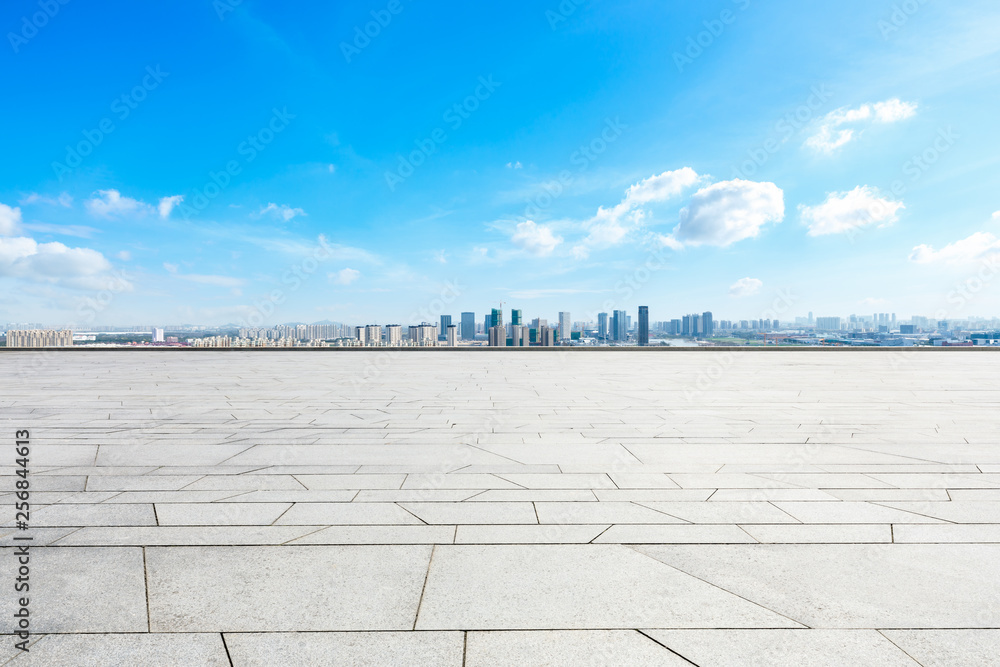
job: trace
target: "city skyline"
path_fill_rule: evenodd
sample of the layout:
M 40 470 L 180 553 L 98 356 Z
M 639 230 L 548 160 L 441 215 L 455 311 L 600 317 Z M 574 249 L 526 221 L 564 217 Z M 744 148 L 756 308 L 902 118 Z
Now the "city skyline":
M 480 303 L 517 302 L 536 313 L 635 311 L 640 304 L 700 313 L 705 304 L 739 318 L 755 317 L 785 291 L 824 313 L 946 311 L 949 318 L 999 313 L 1000 199 L 995 195 L 1000 131 L 992 117 L 1000 95 L 993 30 L 1000 8 L 983 1 L 956 7 L 913 2 L 914 12 L 858 0 L 822 7 L 776 7 L 726 0 L 667 9 L 650 1 L 615 7 L 571 2 L 540 7 L 423 7 L 377 3 L 344 7 L 310 4 L 311 22 L 298 21 L 301 10 L 247 2 L 164 9 L 113 2 L 102 12 L 69 6 L 36 27 L 32 13 L 5 7 L 10 86 L 21 91 L 25 104 L 4 108 L 6 163 L 0 167 L 0 320 L 92 324 L 163 319 L 225 325 L 268 310 L 264 322 L 379 319 L 406 322 L 439 299 L 451 299 L 456 314 Z M 817 30 L 854 25 L 848 48 L 816 43 Z M 155 35 L 118 28 L 158 24 Z M 490 23 L 488 35 L 466 28 Z M 106 51 L 84 48 L 97 39 Z

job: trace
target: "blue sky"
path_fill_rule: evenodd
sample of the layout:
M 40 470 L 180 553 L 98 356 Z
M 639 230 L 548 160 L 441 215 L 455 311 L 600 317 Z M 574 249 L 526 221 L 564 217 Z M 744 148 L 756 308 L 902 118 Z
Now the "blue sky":
M 151 324 L 316 321 L 399 323 L 491 307 L 522 308 L 526 316 L 592 318 L 599 311 L 648 305 L 654 321 L 708 309 L 725 318 L 890 312 L 957 317 L 1000 314 L 995 259 L 1000 253 L 1000 129 L 995 119 L 1000 103 L 1000 7 L 994 2 L 918 2 L 765 3 L 752 0 L 525 3 L 521 6 L 405 0 L 344 3 L 182 2 L 165 4 L 54 0 L 4 3 L 1 77 L 8 93 L 0 136 L 0 322 Z

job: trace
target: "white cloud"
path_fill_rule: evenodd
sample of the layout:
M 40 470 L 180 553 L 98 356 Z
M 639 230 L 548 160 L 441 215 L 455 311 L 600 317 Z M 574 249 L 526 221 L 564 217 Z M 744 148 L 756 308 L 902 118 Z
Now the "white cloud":
M 996 221 L 1000 221 L 1000 209 L 992 214 L 992 220 Z
M 562 237 L 555 236 L 549 228 L 543 225 L 538 225 L 531 220 L 517 224 L 516 229 L 511 238 L 511 242 L 518 247 L 536 256 L 549 256 L 563 240 Z
M 947 245 L 940 250 L 935 250 L 932 246 L 924 244 L 914 247 L 909 257 L 911 261 L 924 264 L 933 263 L 940 263 L 956 265 L 967 265 L 983 261 L 994 262 L 1000 260 L 1000 240 L 994 234 L 987 232 L 977 232 L 966 238 Z
M 892 123 L 907 119 L 915 115 L 917 107 L 916 103 L 904 102 L 896 97 L 882 102 L 863 104 L 855 109 L 844 107 L 833 111 L 818 120 L 815 133 L 806 139 L 805 145 L 821 153 L 831 153 L 850 142 L 862 133 L 865 127 L 874 123 Z
M 152 207 L 138 200 L 122 196 L 118 190 L 111 189 L 98 191 L 95 196 L 88 200 L 85 205 L 88 211 L 93 215 L 100 217 L 113 217 L 128 214 L 147 214 Z
M 519 161 L 515 162 L 508 162 L 506 165 L 507 168 L 516 169 L 522 169 L 522 163 Z
M 163 266 L 168 272 L 172 274 L 176 274 L 179 268 L 178 265 L 166 262 L 164 261 Z
M 784 216 L 783 191 L 771 182 L 756 182 L 737 179 L 717 183 L 698 190 L 692 197 L 687 207 L 680 211 L 680 221 L 672 235 L 675 241 L 691 246 L 708 245 L 724 247 L 745 239 L 758 237 L 762 227 L 769 222 L 780 222 Z
M 158 212 L 161 218 L 166 219 L 168 218 L 173 208 L 184 200 L 184 195 L 175 195 L 173 196 L 164 197 L 159 200 L 158 207 Z
M 238 287 L 244 284 L 244 280 L 227 276 L 215 275 L 189 274 L 184 274 L 174 273 L 174 277 L 191 282 L 202 284 L 224 287 L 229 287 L 233 288 Z
M 808 226 L 810 236 L 818 236 L 846 232 L 874 224 L 885 225 L 896 222 L 898 210 L 905 208 L 904 203 L 881 197 L 877 189 L 867 186 L 858 186 L 853 191 L 829 193 L 824 203 L 812 207 L 804 205 L 799 206 L 802 222 Z
M 307 215 L 303 209 L 299 208 L 293 208 L 287 205 L 278 205 L 274 203 L 268 203 L 267 206 L 261 208 L 257 216 L 262 216 L 270 214 L 287 223 L 297 216 L 305 216 Z
M 336 284 L 343 285 L 349 285 L 357 280 L 361 275 L 360 271 L 350 268 L 345 268 L 338 272 L 329 274 L 328 275 L 329 279 Z
M 128 251 L 121 251 L 116 254 L 117 258 L 124 261 L 131 261 L 131 253 Z
M 19 207 L 13 207 L 0 203 L 0 236 L 10 236 L 17 233 L 20 229 L 22 221 L 21 211 Z
M 729 295 L 733 297 L 744 297 L 753 295 L 758 293 L 763 284 L 761 280 L 754 278 L 746 277 L 740 279 L 730 286 L 729 291 Z
M 88 248 L 72 248 L 58 242 L 40 243 L 29 237 L 14 237 L 12 238 L 0 238 L 0 275 L 21 278 L 35 282 L 42 282 L 80 288 L 105 288 L 108 273 L 112 267 L 105 257 L 99 252 Z
M 648 214 L 644 206 L 666 201 L 681 194 L 685 189 L 698 183 L 703 178 L 688 166 L 677 170 L 664 172 L 647 178 L 629 187 L 620 203 L 610 208 L 600 207 L 594 217 L 583 226 L 588 232 L 588 236 L 573 248 L 573 255 L 580 260 L 588 257 L 592 248 L 603 248 L 617 245 L 625 241 L 630 232 L 641 227 Z
M 441 264 L 447 264 L 447 255 L 446 251 L 442 249 L 434 252 L 434 260 Z
M 54 198 L 36 193 L 30 193 L 18 202 L 23 205 L 29 205 L 39 203 L 50 205 L 56 205 L 68 208 L 72 207 L 73 198 L 68 193 L 64 192 Z

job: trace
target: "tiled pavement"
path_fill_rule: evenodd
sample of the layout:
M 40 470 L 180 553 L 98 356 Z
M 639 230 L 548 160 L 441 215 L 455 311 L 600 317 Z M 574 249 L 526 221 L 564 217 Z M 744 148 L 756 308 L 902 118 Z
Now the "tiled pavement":
M 31 430 L 32 651 L 20 655 L 7 635 L 0 656 L 15 665 L 620 665 L 994 665 L 1000 648 L 1000 354 L 984 351 L 571 351 L 417 352 L 7 352 L 0 354 L 4 443 L 0 502 L 4 505 L 1 609 L 5 633 L 13 629 L 14 430 Z

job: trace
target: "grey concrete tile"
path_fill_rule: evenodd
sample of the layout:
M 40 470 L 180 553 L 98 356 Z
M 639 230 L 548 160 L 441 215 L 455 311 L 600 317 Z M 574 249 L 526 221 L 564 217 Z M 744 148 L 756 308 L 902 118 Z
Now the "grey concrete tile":
M 520 524 L 537 523 L 534 507 L 531 503 L 515 502 L 450 503 L 446 502 L 429 502 L 427 503 L 400 503 L 400 506 L 428 524 Z
M 428 575 L 416 628 L 420 630 L 473 629 L 623 629 L 646 627 L 798 627 L 797 623 L 648 558 L 626 547 L 615 545 L 531 545 L 485 546 L 459 545 L 437 547 Z
M 597 543 L 624 544 L 668 544 L 755 543 L 755 539 L 735 525 L 636 525 L 614 525 L 593 541 Z
M 456 544 L 587 544 L 608 529 L 609 525 L 540 525 L 536 524 L 514 525 L 495 525 L 458 525 L 454 540 Z
M 30 513 L 30 526 L 35 527 L 92 526 L 130 526 L 157 525 L 152 504 L 119 505 L 103 504 L 69 504 L 45 506 Z
M 661 502 L 681 501 L 686 502 L 700 502 L 708 500 L 716 493 L 716 489 L 597 489 L 592 491 L 601 502 L 646 502 L 650 501 Z
M 189 491 L 206 490 L 256 491 L 261 490 L 306 490 L 305 486 L 290 475 L 284 475 L 272 474 L 268 475 L 250 474 L 243 475 L 207 475 L 182 488 Z
M 320 529 L 314 526 L 164 526 L 142 527 L 86 527 L 69 534 L 56 542 L 58 546 L 219 546 L 244 545 L 272 545 L 283 544 Z
M 179 503 L 175 504 L 163 503 L 156 504 L 156 514 L 159 526 L 267 526 L 272 524 L 293 505 L 289 503 Z
M 290 542 L 291 544 L 342 545 L 415 544 L 450 544 L 454 543 L 455 526 L 433 525 L 386 525 L 382 526 L 368 525 L 338 525 L 311 532 Z
M 939 519 L 956 523 L 983 524 L 993 523 L 1000 524 L 1000 504 L 992 501 L 965 501 L 937 502 L 932 501 L 928 502 L 885 502 L 880 504 L 886 507 L 916 513 Z
M 465 474 L 461 473 L 441 474 L 434 474 L 418 473 L 416 474 L 408 474 L 401 488 L 417 490 L 462 489 L 474 489 L 478 490 L 493 489 L 515 489 L 522 487 L 495 475 L 487 474 Z
M 1000 543 L 1000 523 L 982 524 L 959 524 L 943 523 L 941 524 L 898 524 L 893 526 L 894 541 L 898 543 L 972 543 L 993 544 Z
M 620 502 L 576 503 L 552 502 L 539 502 L 535 504 L 539 523 L 546 524 L 625 524 L 686 523 L 682 519 L 633 503 Z
M 297 480 L 309 490 L 362 489 L 400 489 L 406 478 L 406 474 L 377 474 L 321 475 L 303 474 L 295 476 Z
M 237 547 L 152 547 L 146 549 L 149 589 L 150 628 L 154 632 L 253 632 L 363 630 L 407 630 L 412 629 L 431 552 L 430 546 L 297 546 L 293 547 L 266 547 L 250 550 Z
M 597 498 L 591 490 L 561 489 L 504 489 L 500 490 L 490 490 L 479 493 L 467 499 L 468 502 L 533 502 L 537 501 L 548 502 L 597 502 Z
M 112 475 L 94 475 L 87 478 L 86 490 L 91 492 L 110 491 L 163 491 L 178 490 L 185 487 L 199 479 L 199 476 L 154 476 L 146 475 L 134 476 Z
M 390 503 L 300 503 L 295 505 L 281 516 L 274 525 L 393 525 L 422 524 L 421 520 L 397 505 Z
M 939 523 L 939 520 L 917 514 L 865 502 L 841 501 L 828 503 L 816 502 L 775 502 L 774 505 L 803 523 L 822 524 L 827 523 L 840 524 L 861 523 Z
M 514 483 L 519 487 L 530 489 L 584 489 L 617 488 L 608 475 L 603 473 L 593 474 L 504 474 L 499 477 Z
M 768 502 L 754 502 L 712 502 L 704 503 L 674 502 L 670 503 L 656 502 L 642 503 L 642 505 L 695 524 L 743 524 L 764 523 L 768 524 L 797 523 L 797 520 Z
M 635 630 L 609 630 L 563 631 L 477 631 L 469 633 L 465 664 L 469 667 L 519 667 L 527 665 L 540 665 L 574 667 L 581 665 L 631 665 L 647 667 L 690 667 L 689 663 Z
M 1000 621 L 1000 608 L 992 602 L 1000 596 L 1000 581 L 982 577 L 982 573 L 1000 567 L 1000 545 L 943 545 L 881 544 L 877 545 L 785 544 L 779 545 L 742 545 L 688 546 L 647 545 L 631 547 L 674 567 L 815 628 L 965 628 L 996 627 Z
M 882 630 L 883 635 L 925 667 L 976 667 L 995 663 L 1000 652 L 1000 630 L 995 629 L 983 630 L 957 630 Z
M 339 665 L 355 667 L 375 667 L 385 665 L 405 665 L 435 667 L 459 667 L 463 666 L 464 632 L 380 632 L 374 633 L 321 632 L 317 633 L 226 633 L 226 639 L 235 667 L 269 667 L 280 664 L 297 665 Z
M 761 543 L 802 544 L 817 543 L 889 543 L 893 541 L 893 527 L 886 524 L 796 524 L 772 525 L 748 524 L 740 526 L 744 531 Z M 902 524 L 895 529 L 901 528 Z
M 31 631 L 39 633 L 147 632 L 146 600 L 142 550 L 135 548 L 72 548 L 43 547 L 30 549 L 28 592 L 31 617 Z M 18 598 L 13 590 L 0 601 L 0 627 L 4 633 L 11 633 L 15 627 L 14 613 Z M 15 563 L 15 548 L 4 547 L 1 555 L 6 563 Z
M 55 634 L 46 635 L 31 647 L 29 653 L 20 655 L 7 665 L 35 665 L 49 667 L 104 667 L 108 665 L 141 665 L 145 667 L 172 667 L 178 665 L 209 667 L 228 667 L 230 663 L 220 634 L 184 634 L 179 633 L 157 634 Z
M 643 631 L 696 665 L 744 667 L 757 666 L 790 667 L 841 667 L 845 665 L 863 665 L 875 667 L 918 667 L 917 663 L 875 630 L 672 630 L 652 629 Z

